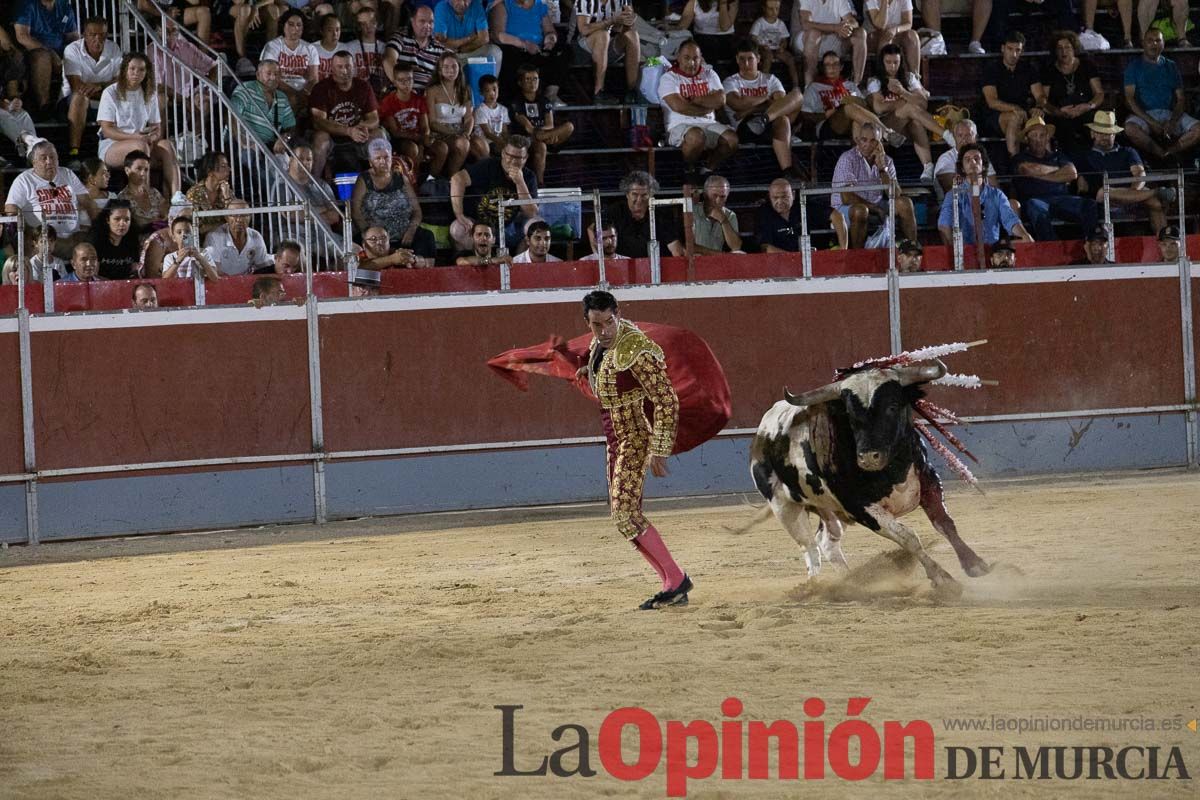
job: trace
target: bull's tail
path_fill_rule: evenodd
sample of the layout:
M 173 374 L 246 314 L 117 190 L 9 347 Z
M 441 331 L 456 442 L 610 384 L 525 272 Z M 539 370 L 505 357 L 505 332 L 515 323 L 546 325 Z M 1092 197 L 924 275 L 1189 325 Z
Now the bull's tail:
M 751 519 L 739 526 L 735 527 L 725 525 L 721 526 L 727 532 L 733 535 L 743 535 L 772 515 L 772 512 L 769 504 L 765 504 L 759 508 Z M 753 504 L 747 503 L 747 505 L 753 508 Z

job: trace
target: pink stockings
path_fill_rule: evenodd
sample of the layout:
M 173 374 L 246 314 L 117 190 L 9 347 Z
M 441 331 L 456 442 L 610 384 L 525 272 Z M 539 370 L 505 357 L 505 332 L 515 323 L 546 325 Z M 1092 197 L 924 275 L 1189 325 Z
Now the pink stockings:
M 636 548 L 650 564 L 662 581 L 662 587 L 664 591 L 674 589 L 680 585 L 684 578 L 684 574 L 677 565 L 659 534 L 653 525 L 647 525 L 646 530 L 631 540 Z

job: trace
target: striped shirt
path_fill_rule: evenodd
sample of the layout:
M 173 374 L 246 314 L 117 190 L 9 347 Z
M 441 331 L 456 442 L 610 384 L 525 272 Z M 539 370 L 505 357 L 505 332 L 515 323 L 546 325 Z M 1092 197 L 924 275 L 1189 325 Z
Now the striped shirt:
M 438 59 L 446 48 L 431 38 L 423 49 L 413 37 L 403 34 L 397 34 L 388 41 L 387 48 L 397 52 L 397 63 L 412 63 L 414 76 L 414 91 L 423 92 L 431 81 L 435 71 Z
M 630 5 L 631 0 L 576 0 L 575 12 L 577 16 L 586 17 L 589 23 L 613 18 L 618 15 L 625 6 Z
M 242 84 L 235 89 L 230 99 L 230 103 L 234 111 L 243 123 L 247 125 L 258 139 L 265 144 L 271 145 L 276 137 L 276 132 L 296 127 L 296 118 L 285 94 L 279 90 L 274 91 L 274 105 L 268 106 L 261 83 L 256 80 Z
M 865 159 L 856 146 L 842 153 L 837 162 L 832 179 L 832 188 L 844 187 L 852 188 L 856 185 L 866 185 L 887 183 L 889 179 L 894 180 L 896 176 L 894 164 L 891 158 L 886 156 L 886 178 L 882 178 L 877 167 Z M 883 197 L 882 191 L 874 190 L 872 191 L 856 191 L 857 196 L 870 203 L 879 203 Z M 831 196 L 830 201 L 832 206 L 843 206 L 848 204 L 840 193 Z

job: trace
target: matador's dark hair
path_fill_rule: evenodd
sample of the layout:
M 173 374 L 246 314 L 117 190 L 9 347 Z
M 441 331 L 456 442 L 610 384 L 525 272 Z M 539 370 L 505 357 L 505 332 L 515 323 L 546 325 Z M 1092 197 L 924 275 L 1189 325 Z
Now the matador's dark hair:
M 595 290 L 587 294 L 583 300 L 583 314 L 586 319 L 590 310 L 605 311 L 611 310 L 615 312 L 618 310 L 618 304 L 616 299 L 610 292 L 599 290 Z

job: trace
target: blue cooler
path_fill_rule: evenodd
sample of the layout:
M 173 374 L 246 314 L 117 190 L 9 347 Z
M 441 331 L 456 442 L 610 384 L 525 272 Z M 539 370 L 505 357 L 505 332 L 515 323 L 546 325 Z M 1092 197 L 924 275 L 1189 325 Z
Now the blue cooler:
M 351 200 L 353 189 L 358 177 L 358 173 L 337 173 L 335 176 L 335 184 L 338 197 L 340 201 L 346 202 Z
M 483 98 L 478 86 L 479 79 L 485 75 L 497 76 L 496 62 L 490 57 L 472 57 L 467 60 L 466 69 L 466 79 L 472 92 L 475 107 L 483 103 Z

